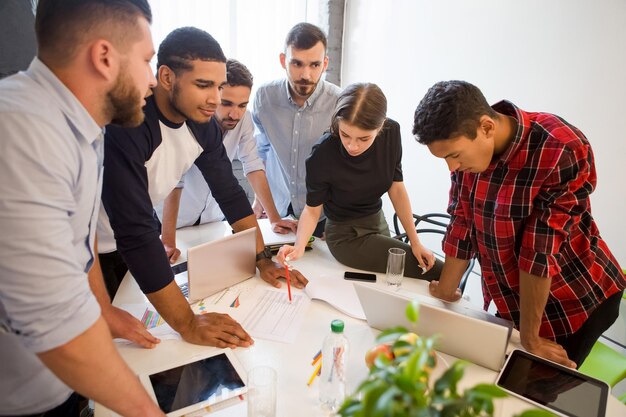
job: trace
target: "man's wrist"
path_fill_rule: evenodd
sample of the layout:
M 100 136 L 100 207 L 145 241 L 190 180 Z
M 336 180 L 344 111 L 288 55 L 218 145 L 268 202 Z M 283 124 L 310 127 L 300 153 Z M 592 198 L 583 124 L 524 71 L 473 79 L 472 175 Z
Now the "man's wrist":
M 262 251 L 256 254 L 256 263 L 258 264 L 261 262 L 266 261 L 270 261 L 271 263 L 272 255 L 273 257 L 271 250 L 266 246 Z

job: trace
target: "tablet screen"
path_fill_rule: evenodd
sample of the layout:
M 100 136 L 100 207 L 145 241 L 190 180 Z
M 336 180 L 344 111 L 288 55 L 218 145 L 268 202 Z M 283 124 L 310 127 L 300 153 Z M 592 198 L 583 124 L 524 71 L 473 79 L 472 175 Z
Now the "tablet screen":
M 244 383 L 226 355 L 222 353 L 217 355 L 154 374 L 149 376 L 159 406 L 166 414 L 201 402 L 208 401 L 213 404 L 231 397 L 233 391 L 244 387 Z
M 608 393 L 608 385 L 582 374 L 541 359 L 522 351 L 514 350 L 507 362 L 497 382 L 499 386 L 539 404 L 565 414 L 578 417 L 593 417 L 604 416 L 605 412 Z

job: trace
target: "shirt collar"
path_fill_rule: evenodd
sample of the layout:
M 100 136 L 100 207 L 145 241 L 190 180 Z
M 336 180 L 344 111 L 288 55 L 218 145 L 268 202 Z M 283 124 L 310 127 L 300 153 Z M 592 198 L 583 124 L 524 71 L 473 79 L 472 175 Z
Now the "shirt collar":
M 531 129 L 530 122 L 530 118 L 528 114 L 516 106 L 511 102 L 506 100 L 502 100 L 491 107 L 499 113 L 513 117 L 517 123 L 516 131 L 513 139 L 506 150 L 499 159 L 497 163 L 505 165 L 509 163 L 521 148 L 525 146 L 524 143 L 528 137 Z
M 322 93 L 324 82 L 323 78 L 321 78 L 316 87 L 313 93 L 305 101 L 304 108 L 309 107 L 313 105 L 317 99 Z M 291 92 L 289 88 L 289 84 L 288 79 L 284 78 L 284 86 L 287 97 L 290 103 L 294 105 L 299 107 L 292 98 Z
M 76 97 L 41 60 L 35 57 L 25 73 L 29 77 L 41 86 L 56 102 L 62 112 L 66 117 L 67 122 L 72 125 L 73 130 L 78 135 L 82 136 L 84 140 L 91 144 L 103 133 L 104 129 L 98 125 L 82 104 Z

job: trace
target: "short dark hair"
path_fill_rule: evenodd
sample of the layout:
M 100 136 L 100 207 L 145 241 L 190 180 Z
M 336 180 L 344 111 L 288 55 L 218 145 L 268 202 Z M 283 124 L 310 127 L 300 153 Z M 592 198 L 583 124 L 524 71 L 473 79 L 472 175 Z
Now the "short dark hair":
M 338 134 L 338 122 L 341 120 L 354 126 L 364 130 L 372 130 L 380 128 L 386 120 L 387 102 L 385 95 L 377 85 L 372 83 L 356 83 L 350 85 L 343 90 L 338 99 L 336 104 L 334 113 L 331 120 L 331 132 L 336 135 Z
M 306 50 L 310 49 L 315 46 L 318 42 L 322 43 L 326 52 L 327 46 L 327 38 L 323 31 L 318 27 L 309 23 L 302 22 L 295 25 L 287 34 L 285 42 L 285 51 L 289 45 L 297 49 Z
M 234 87 L 237 86 L 243 86 L 247 87 L 251 89 L 253 85 L 253 77 L 247 67 L 240 62 L 236 60 L 232 59 L 228 59 L 226 63 L 227 85 Z
M 482 115 L 496 117 L 497 113 L 490 107 L 482 93 L 477 87 L 465 81 L 453 80 L 438 82 L 430 88 L 415 110 L 413 132 L 417 141 L 422 144 L 427 145 L 435 141 L 444 140 L 463 135 L 471 139 L 475 139 Z
M 169 33 L 160 45 L 157 56 L 157 69 L 164 64 L 177 74 L 181 71 L 185 71 L 193 69 L 190 61 L 196 60 L 220 62 L 225 63 L 226 58 L 218 42 L 207 32 L 194 27 L 181 27 Z
M 108 39 L 115 47 L 120 47 L 130 38 L 139 37 L 138 17 L 144 17 L 150 24 L 152 20 L 151 10 L 147 0 L 38 0 L 35 19 L 35 29 L 38 46 L 38 56 L 47 63 L 61 65 L 72 59 L 78 46 L 91 36 L 98 36 Z

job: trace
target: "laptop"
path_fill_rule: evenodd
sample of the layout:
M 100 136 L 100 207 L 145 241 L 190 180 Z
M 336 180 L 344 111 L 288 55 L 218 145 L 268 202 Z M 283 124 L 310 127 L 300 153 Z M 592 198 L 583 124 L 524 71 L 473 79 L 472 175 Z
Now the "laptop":
M 252 228 L 187 249 L 186 273 L 184 263 L 172 266 L 173 271 L 177 275 L 176 279 L 179 284 L 186 274 L 187 282 L 181 284 L 181 290 L 191 304 L 256 275 L 256 228 Z
M 354 283 L 356 291 L 370 326 L 380 330 L 396 326 L 403 326 L 414 330 L 418 335 L 427 336 L 439 335 L 436 346 L 437 350 L 461 359 L 465 359 L 498 372 L 502 368 L 505 358 L 506 350 L 513 326 L 511 322 L 494 316 L 486 312 L 464 307 L 457 304 L 444 302 L 435 298 L 415 294 L 410 296 L 386 290 L 374 285 Z M 419 319 L 416 324 L 409 322 L 405 315 L 406 305 L 412 299 L 417 299 L 420 305 Z

